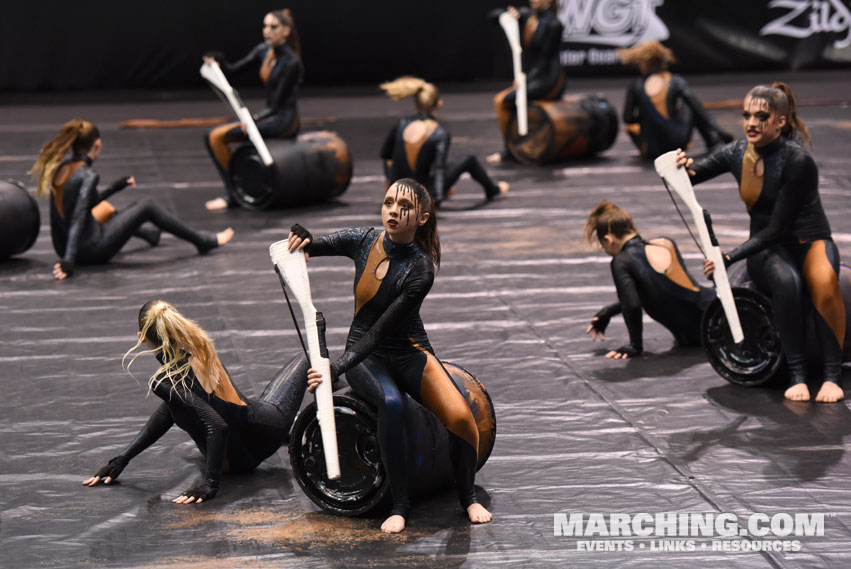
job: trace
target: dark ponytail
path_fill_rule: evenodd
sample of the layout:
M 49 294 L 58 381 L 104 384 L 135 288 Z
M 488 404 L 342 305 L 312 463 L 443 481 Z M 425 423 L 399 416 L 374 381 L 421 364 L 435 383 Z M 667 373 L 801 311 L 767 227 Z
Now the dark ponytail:
M 302 55 L 301 48 L 300 37 L 296 28 L 292 14 L 289 9 L 282 9 L 269 12 L 271 14 L 284 26 L 290 28 L 290 34 L 287 42 L 294 51 L 300 56 Z

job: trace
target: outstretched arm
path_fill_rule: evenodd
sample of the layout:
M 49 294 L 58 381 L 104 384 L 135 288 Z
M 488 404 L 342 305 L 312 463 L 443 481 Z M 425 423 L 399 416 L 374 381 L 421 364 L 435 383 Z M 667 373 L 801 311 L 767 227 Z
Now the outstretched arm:
M 167 404 L 163 402 L 152 415 L 131 443 L 118 455 L 109 460 L 108 464 L 102 468 L 93 476 L 83 481 L 83 485 L 94 486 L 101 481 L 105 484 L 109 484 L 119 476 L 130 460 L 152 445 L 168 431 L 174 423 Z
M 639 355 L 643 350 L 643 324 L 642 320 L 643 312 L 636 282 L 625 256 L 619 256 L 612 261 L 612 272 L 625 323 L 629 333 L 630 342 L 607 354 L 606 358 L 625 359 Z

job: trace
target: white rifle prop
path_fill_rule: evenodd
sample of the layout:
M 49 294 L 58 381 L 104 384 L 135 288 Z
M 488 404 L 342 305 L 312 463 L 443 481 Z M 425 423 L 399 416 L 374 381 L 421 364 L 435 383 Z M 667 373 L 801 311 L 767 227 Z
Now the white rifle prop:
M 513 17 L 507 12 L 503 12 L 499 17 L 499 22 L 503 29 L 507 37 L 512 53 L 514 80 L 517 85 L 515 96 L 517 113 L 518 135 L 525 136 L 528 130 L 526 76 L 522 69 L 520 36 L 518 20 Z
M 238 93 L 228 82 L 218 63 L 214 61 L 210 63 L 205 62 L 200 69 L 200 74 L 231 107 L 238 120 L 245 125 L 246 134 L 258 153 L 265 166 L 272 166 L 273 159 L 262 137 L 259 132 L 251 114 L 240 98 Z
M 715 268 L 713 276 L 717 295 L 720 300 L 727 319 L 734 342 L 738 344 L 745 338 L 743 333 L 721 250 L 712 230 L 711 219 L 708 211 L 702 208 L 697 200 L 688 174 L 685 167 L 677 167 L 676 162 L 677 151 L 670 151 L 656 158 L 654 165 L 656 170 L 669 190 L 672 189 L 679 195 L 690 211 L 698 231 L 700 244 L 705 256 L 714 262 Z
M 321 372 L 323 380 L 315 390 L 315 396 L 328 480 L 337 480 L 340 476 L 340 470 L 332 390 L 332 378 L 325 338 L 325 321 L 322 313 L 317 311 L 313 304 L 304 252 L 300 250 L 290 253 L 288 239 L 272 243 L 269 249 L 271 258 L 286 295 L 286 286 L 292 291 L 302 312 L 307 338 L 307 351 L 311 367 Z

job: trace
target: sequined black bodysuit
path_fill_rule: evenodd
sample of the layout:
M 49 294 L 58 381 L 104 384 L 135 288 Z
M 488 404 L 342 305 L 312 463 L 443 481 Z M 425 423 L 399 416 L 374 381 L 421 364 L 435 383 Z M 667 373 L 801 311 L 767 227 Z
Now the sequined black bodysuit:
M 399 244 L 392 241 L 384 232 L 371 228 L 356 228 L 316 238 L 309 247 L 310 256 L 341 255 L 354 259 L 356 272 L 354 285 L 355 313 L 343 355 L 333 361 L 331 366 L 333 375 L 345 373 L 350 387 L 378 408 L 378 431 L 382 460 L 388 474 L 393 498 L 393 514 L 407 516 L 410 506 L 408 495 L 407 454 L 404 414 L 406 393 L 435 414 L 448 429 L 459 497 L 464 508 L 476 502 L 474 486 L 478 443 L 478 432 L 473 415 L 460 392 L 435 356 L 419 314 L 419 309 L 434 280 L 434 268 L 432 262 L 416 243 Z
M 810 154 L 798 143 L 782 136 L 769 144 L 759 147 L 740 141 L 730 144 L 695 162 L 693 180 L 695 184 L 725 172 L 732 172 L 739 185 L 741 198 L 747 206 L 750 217 L 750 238 L 729 253 L 730 262 L 747 259 L 748 272 L 760 289 L 772 297 L 775 321 L 794 384 L 806 381 L 805 343 L 803 338 L 806 291 L 812 302 L 817 335 L 823 351 L 825 380 L 838 382 L 845 331 L 845 312 L 838 283 L 839 255 L 818 193 L 818 171 Z
M 700 324 L 703 312 L 715 296 L 713 289 L 698 286 L 687 270 L 675 242 L 667 237 L 648 242 L 636 235 L 624 244 L 622 249 L 611 261 L 611 271 L 616 286 L 619 302 L 605 307 L 595 315 L 596 321 L 591 324 L 602 333 L 613 315 L 622 313 L 629 333 L 630 343 L 618 349 L 619 353 L 631 356 L 639 355 L 643 349 L 642 330 L 642 310 L 646 311 L 650 317 L 664 326 L 673 334 L 679 345 L 690 346 L 700 345 Z M 663 247 L 671 253 L 671 264 L 664 273 L 656 271 L 649 263 L 646 252 L 647 245 Z

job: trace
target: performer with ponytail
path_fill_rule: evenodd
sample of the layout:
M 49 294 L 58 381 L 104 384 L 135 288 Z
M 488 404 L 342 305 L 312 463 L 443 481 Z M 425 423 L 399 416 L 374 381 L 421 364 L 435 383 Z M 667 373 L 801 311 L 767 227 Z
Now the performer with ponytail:
M 255 116 L 257 128 L 263 137 L 288 139 L 295 138 L 301 128 L 297 107 L 298 86 L 302 79 L 304 71 L 301 56 L 300 40 L 290 10 L 285 9 L 268 12 L 263 21 L 263 41 L 243 58 L 232 64 L 225 61 L 221 52 L 210 52 L 204 56 L 204 61 L 217 60 L 224 70 L 230 73 L 239 71 L 251 65 L 259 65 L 259 77 L 266 86 L 266 107 Z M 248 138 L 241 123 L 235 122 L 218 126 L 205 135 L 205 144 L 210 155 L 225 184 L 227 192 L 224 196 L 206 202 L 205 207 L 209 210 L 220 211 L 237 205 L 232 193 L 232 184 L 228 169 L 231 156 L 229 144 L 245 142 Z
M 372 228 L 355 228 L 315 238 L 301 226 L 293 225 L 289 238 L 291 250 L 303 249 L 312 256 L 335 255 L 347 256 L 355 261 L 355 314 L 343 354 L 331 363 L 333 378 L 345 373 L 350 386 L 378 409 L 379 444 L 393 499 L 391 514 L 380 527 L 385 533 L 398 533 L 404 529 L 410 508 L 408 485 L 404 392 L 435 414 L 448 430 L 459 498 L 472 523 L 488 523 L 492 516 L 477 500 L 474 485 L 479 434 L 474 417 L 464 398 L 434 354 L 418 311 L 433 282 L 436 268 L 440 262 L 440 246 L 434 201 L 424 186 L 412 179 L 401 179 L 392 184 L 384 195 L 381 211 L 383 232 Z
M 595 339 L 605 340 L 604 332 L 612 316 L 622 313 L 629 333 L 629 343 L 606 354 L 609 359 L 625 359 L 639 355 L 643 351 L 642 329 L 642 310 L 669 330 L 674 336 L 679 346 L 700 346 L 700 325 L 703 312 L 715 296 L 714 290 L 698 285 L 688 272 L 675 242 L 668 237 L 645 241 L 638 233 L 628 212 L 604 199 L 591 212 L 584 228 L 585 237 L 590 244 L 599 243 L 607 254 L 612 256 L 611 269 L 619 301 L 605 307 L 596 314 L 585 331 Z
M 560 62 L 559 55 L 563 26 L 557 16 L 558 7 L 557 0 L 529 0 L 529 8 L 517 8 L 509 6 L 507 11 L 519 21 L 522 50 L 522 65 L 527 79 L 527 100 L 531 102 L 537 100 L 559 100 L 566 87 L 566 79 Z M 498 93 L 493 100 L 499 127 L 504 139 L 506 138 L 511 119 L 515 111 L 515 85 Z M 502 151 L 487 156 L 487 162 L 494 164 L 513 160 L 506 147 Z M 495 10 L 492 15 L 498 17 L 502 10 Z
M 37 194 L 41 196 L 50 194 L 50 212 L 51 232 L 54 248 L 60 259 L 53 268 L 54 277 L 60 281 L 73 274 L 77 264 L 104 264 L 115 255 L 133 235 L 141 236 L 153 244 L 159 240 L 159 233 L 144 232 L 143 224 L 149 221 L 161 229 L 192 243 L 203 254 L 230 241 L 234 231 L 230 228 L 216 234 L 196 231 L 186 226 L 175 217 L 149 200 L 142 201 L 102 219 L 102 224 L 96 217 L 105 204 L 110 210 L 107 198 L 128 185 L 135 187 L 135 177 L 122 178 L 100 192 L 97 188 L 99 177 L 91 167 L 102 151 L 102 142 L 98 128 L 91 122 L 75 119 L 63 125 L 55 137 L 43 145 L 39 157 L 30 171 L 37 183 Z M 62 161 L 69 149 L 71 153 L 70 159 Z
M 643 158 L 653 159 L 666 152 L 687 146 L 691 138 L 693 128 L 697 127 L 709 150 L 733 140 L 732 135 L 724 131 L 704 108 L 682 76 L 670 73 L 667 65 L 676 61 L 672 51 L 654 40 L 626 49 L 619 49 L 617 55 L 622 62 L 639 68 L 641 75 L 627 90 L 623 118 L 626 131 L 640 151 Z
M 305 356 L 296 357 L 274 377 L 258 400 L 247 398 L 235 385 L 218 357 L 213 342 L 197 324 L 183 316 L 170 304 L 161 300 L 151 300 L 141 307 L 138 318 L 138 342 L 124 357 L 145 346 L 146 350 L 136 354 L 128 365 L 128 369 L 141 353 L 154 353 L 161 365 L 149 381 L 149 389 L 163 401 L 131 443 L 93 476 L 83 481 L 84 485 L 110 484 L 117 478 L 132 459 L 157 441 L 175 424 L 189 434 L 205 458 L 204 473 L 191 487 L 172 500 L 177 504 L 199 503 L 212 499 L 219 489 L 221 474 L 251 471 L 285 444 L 307 387 L 319 383 L 319 373 L 309 372 Z
M 818 192 L 818 172 L 814 161 L 807 149 L 810 138 L 807 128 L 797 115 L 794 98 L 787 85 L 777 82 L 754 87 L 745 97 L 743 107 L 743 123 L 746 139 L 729 144 L 696 161 L 678 149 L 678 165 L 687 167 L 693 182 L 698 183 L 726 172 L 732 173 L 739 184 L 740 195 L 750 215 L 750 238 L 725 255 L 725 265 L 747 258 L 748 273 L 758 287 L 771 296 L 775 323 L 788 366 L 791 384 L 785 393 L 787 399 L 801 401 L 809 400 L 804 332 L 805 312 L 811 307 L 823 358 L 823 381 L 815 401 L 834 402 L 845 397 L 839 381 L 846 322 L 843 302 L 838 282 L 839 256 Z M 708 277 L 714 272 L 714 264 L 707 260 L 703 265 Z
M 400 120 L 388 134 L 381 150 L 381 157 L 385 162 L 388 187 L 391 181 L 403 178 L 413 178 L 428 188 L 438 208 L 447 196 L 448 189 L 466 172 L 483 187 L 488 202 L 509 190 L 509 183 L 502 181 L 494 184 L 474 155 L 469 155 L 460 161 L 448 162 L 449 147 L 451 143 L 451 135 L 433 116 L 434 111 L 442 107 L 443 102 L 435 86 L 419 78 L 407 76 L 382 84 L 380 88 L 396 101 L 413 96 L 417 114 Z

